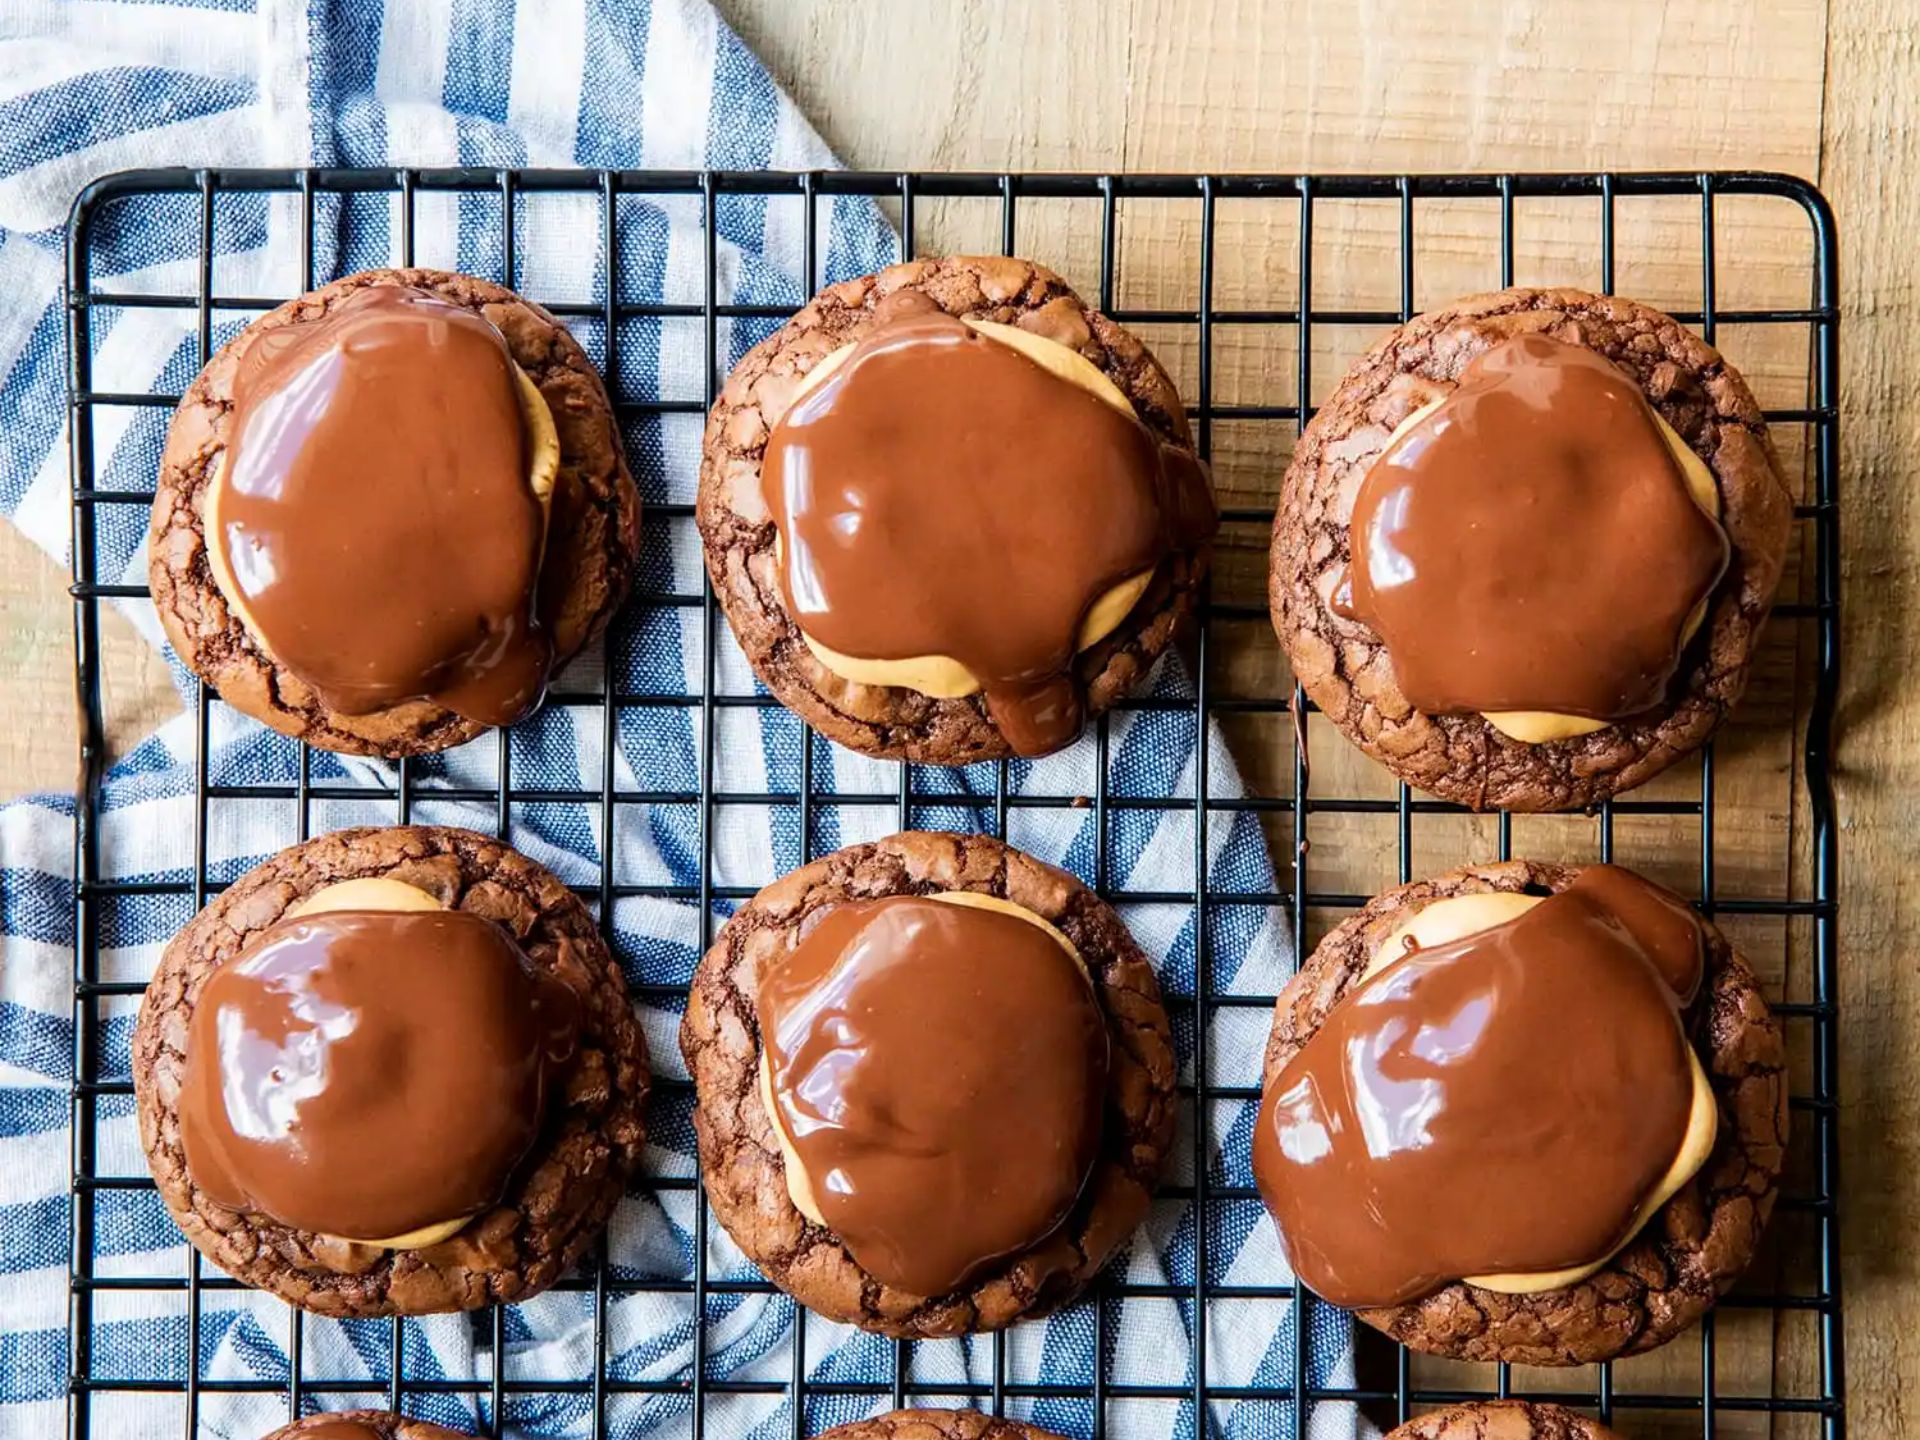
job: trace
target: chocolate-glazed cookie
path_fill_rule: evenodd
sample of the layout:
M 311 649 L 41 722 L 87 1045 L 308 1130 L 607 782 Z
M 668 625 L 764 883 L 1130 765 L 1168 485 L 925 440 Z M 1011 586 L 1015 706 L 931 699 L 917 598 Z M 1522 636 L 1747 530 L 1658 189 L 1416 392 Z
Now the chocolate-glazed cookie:
M 389 1411 L 351 1410 L 311 1414 L 271 1432 L 261 1440 L 469 1440 L 464 1434 L 428 1421 L 402 1416 Z
M 599 1233 L 640 1157 L 648 1076 L 645 1045 L 619 970 L 582 902 L 552 874 L 499 841 L 452 827 L 400 827 L 339 831 L 287 849 L 248 872 L 198 914 L 168 945 L 143 1001 L 131 1048 L 140 1134 L 160 1195 L 190 1242 L 225 1272 L 316 1313 L 346 1317 L 446 1312 L 525 1298 L 551 1285 Z M 496 1198 L 454 1226 L 396 1226 L 412 1239 L 392 1246 L 297 1228 L 233 1198 L 214 1199 L 207 1186 L 222 1176 L 201 1153 L 224 1139 L 191 1107 L 206 1083 L 194 1077 L 209 1055 L 189 1059 L 196 1012 L 217 977 L 225 982 L 318 906 L 323 891 L 343 898 L 348 920 L 369 912 L 367 894 L 398 891 L 421 910 L 492 922 L 516 950 L 534 983 L 567 993 L 568 1043 L 556 1049 L 529 1146 L 501 1179 Z M 433 1083 L 394 1052 L 390 1082 L 352 1074 L 337 1082 L 367 1085 L 365 1105 L 391 1104 L 395 1087 Z M 396 1025 L 358 1027 L 374 1043 L 395 1044 L 411 1017 L 401 1014 Z M 337 978 L 308 985 L 305 1006 L 342 1000 Z M 285 1089 L 252 1099 L 264 1114 L 287 1098 Z M 395 1155 L 395 1174 L 433 1159 Z M 468 1156 L 467 1136 L 454 1135 L 450 1153 Z M 239 1170 L 260 1178 L 259 1162 L 241 1157 Z M 223 1030 L 218 1064 L 225 1065 L 230 1047 Z M 277 1069 L 268 1081 L 285 1087 L 290 1076 Z M 260 1133 L 241 1116 L 233 1128 Z M 487 1114 L 475 1126 L 500 1123 Z
M 1269 590 L 1274 626 L 1303 687 L 1346 736 L 1408 783 L 1471 807 L 1545 811 L 1592 807 L 1618 792 L 1640 784 L 1707 739 L 1739 697 L 1782 567 L 1792 504 L 1757 403 L 1744 382 L 1713 349 L 1672 319 L 1641 304 L 1568 289 L 1516 289 L 1461 300 L 1396 328 L 1356 363 L 1304 431 L 1285 478 L 1273 535 Z M 1453 393 L 1469 367 L 1504 344 L 1533 334 L 1592 351 L 1632 382 L 1710 478 L 1728 557 L 1660 703 L 1583 734 L 1528 743 L 1512 738 L 1480 713 L 1423 713 L 1406 699 L 1385 641 L 1338 593 L 1353 561 L 1349 530 L 1363 483 L 1397 432 L 1432 403 Z
M 748 659 L 775 696 L 823 734 L 863 753 L 953 765 L 1052 749 L 1073 731 L 1072 719 L 1054 725 L 1046 738 L 1010 729 L 990 682 L 981 694 L 849 679 L 849 667 L 830 668 L 811 633 L 802 635 L 782 572 L 781 534 L 762 486 L 771 448 L 816 366 L 895 322 L 908 308 L 1037 336 L 1089 386 L 1130 411 L 1148 438 L 1193 470 L 1191 432 L 1169 377 L 1137 339 L 1087 305 L 1057 275 L 1028 261 L 995 256 L 916 260 L 825 289 L 783 328 L 749 352 L 734 369 L 711 413 L 705 437 L 697 516 L 715 589 Z M 1172 523 L 1158 554 L 1101 637 L 1072 650 L 1060 677 L 1073 692 L 1077 718 L 1097 714 L 1136 687 L 1191 613 L 1212 546 L 1211 493 L 1202 476 L 1196 484 L 1172 488 L 1204 491 L 1205 515 L 1175 502 L 1166 511 L 1190 516 Z M 970 484 L 963 445 L 926 458 L 927 484 L 947 487 Z M 1031 370 L 1073 397 L 1076 388 L 1034 363 Z M 1004 415 L 983 413 L 982 427 L 1017 424 Z M 888 606 L 859 606 L 864 614 L 886 616 Z M 1082 389 L 1078 401 L 1105 413 Z M 982 574 L 982 586 L 1012 582 Z
M 989 1416 L 973 1410 L 919 1408 L 900 1410 L 836 1426 L 823 1433 L 819 1440 L 1060 1440 L 1053 1433 L 1014 1419 Z
M 1389 1433 L 1386 1440 L 1617 1440 L 1614 1431 L 1587 1416 L 1557 1405 L 1513 1400 L 1461 1403 L 1419 1415 Z
M 535 685 L 579 651 L 603 628 L 626 594 L 637 551 L 639 506 L 605 388 L 581 347 L 552 315 L 503 287 L 471 276 L 424 269 L 368 271 L 339 280 L 268 312 L 217 352 L 186 392 L 174 416 L 161 464 L 149 538 L 149 576 L 154 602 L 170 640 L 183 661 L 237 709 L 317 747 L 340 752 L 395 757 L 445 750 L 480 735 L 487 725 L 447 703 L 437 687 L 427 697 L 346 706 L 271 654 L 226 587 L 234 572 L 209 550 L 208 511 L 211 492 L 237 441 L 235 414 L 261 358 L 282 351 L 319 323 L 337 324 L 375 288 L 453 307 L 482 318 L 543 403 L 558 451 L 543 515 L 532 520 L 537 570 L 530 601 L 542 654 L 519 661 L 523 685 Z M 409 583 L 401 573 L 391 578 L 395 588 Z
M 1113 911 L 1078 881 L 987 836 L 909 832 L 825 856 L 764 889 L 729 921 L 695 971 L 680 1043 L 697 1090 L 696 1129 L 706 1195 L 721 1223 L 762 1272 L 806 1306 L 828 1317 L 898 1337 L 934 1337 L 997 1329 L 1065 1303 L 1078 1293 L 1143 1218 L 1174 1132 L 1176 1074 L 1170 1034 L 1151 965 Z M 1108 1043 L 1103 1114 L 1089 1173 L 1061 1223 L 1025 1248 L 974 1270 L 962 1284 L 944 1294 L 921 1294 L 884 1283 L 857 1260 L 847 1240 L 803 1213 L 792 1192 L 789 1145 L 768 1109 L 761 1008 L 764 979 L 838 907 L 890 897 L 957 896 L 1007 902 L 1052 926 L 1077 955 L 1104 1021 Z M 941 1056 L 949 1034 L 929 1028 L 920 1047 L 924 1077 L 936 1091 L 941 1077 L 965 1071 L 972 1056 Z M 980 1203 L 987 1205 L 988 1180 L 976 1176 Z M 858 1006 L 842 1005 L 825 1013 L 855 1014 Z
M 1773 1205 L 1787 1133 L 1787 1089 L 1782 1034 L 1749 969 L 1714 926 L 1701 924 L 1703 973 L 1698 993 L 1680 1015 L 1717 1107 L 1717 1133 L 1701 1167 L 1666 1200 L 1627 1243 L 1585 1279 L 1532 1293 L 1509 1293 L 1458 1280 L 1405 1304 L 1357 1310 L 1359 1317 L 1413 1349 L 1460 1359 L 1544 1365 L 1577 1365 L 1634 1354 L 1662 1345 L 1699 1318 L 1747 1266 Z M 1496 894 L 1560 895 L 1572 886 L 1584 868 L 1516 861 L 1462 869 L 1385 892 L 1330 933 L 1279 996 L 1264 1068 L 1269 1088 L 1362 978 L 1380 945 L 1428 904 L 1457 897 Z

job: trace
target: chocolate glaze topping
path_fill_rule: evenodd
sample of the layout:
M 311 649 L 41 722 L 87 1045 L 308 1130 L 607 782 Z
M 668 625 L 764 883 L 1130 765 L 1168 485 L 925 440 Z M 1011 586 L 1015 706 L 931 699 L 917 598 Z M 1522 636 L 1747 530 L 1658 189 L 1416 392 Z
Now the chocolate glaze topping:
M 544 540 L 545 514 L 529 483 L 530 444 L 514 366 L 501 334 L 478 313 L 413 288 L 384 285 L 359 290 L 320 319 L 258 332 L 238 364 L 216 543 L 265 648 L 340 714 L 363 714 L 427 696 L 475 722 L 504 725 L 533 709 L 544 691 L 553 651 L 533 609 Z
M 989 714 L 1018 754 L 1043 755 L 1072 741 L 1083 725 L 1084 697 L 1072 670 L 1080 629 L 1090 607 L 1110 589 L 1210 535 L 1218 521 L 1202 463 L 1083 388 L 941 311 L 916 291 L 887 296 L 876 326 L 832 375 L 788 409 L 768 440 L 762 471 L 762 493 L 783 541 L 782 584 L 791 615 L 805 633 L 830 649 L 862 659 L 898 660 L 943 654 L 961 662 L 983 684 Z
M 1086 974 L 1046 930 L 1016 916 L 922 897 L 897 896 L 834 905 L 760 979 L 756 1003 L 779 1125 L 800 1161 L 823 1219 L 863 1268 L 880 1281 L 918 1295 L 940 1295 L 964 1285 L 985 1266 L 1045 1239 L 1070 1213 L 1098 1152 L 1108 1061 L 1106 1024 Z
M 264 1214 L 293 1228 L 354 1239 L 381 1240 L 480 1212 L 496 1201 L 542 1128 L 550 1081 L 575 1048 L 578 1002 L 562 983 L 539 975 L 509 935 L 491 921 L 463 911 L 341 911 L 283 920 L 210 976 L 191 1013 L 179 1114 L 186 1161 L 194 1184 L 222 1206 Z
M 1354 561 L 1335 587 L 1333 609 L 1376 630 L 1387 647 L 1400 691 L 1416 709 L 1428 713 L 1542 711 L 1614 721 L 1659 705 L 1680 663 L 1691 618 L 1722 576 L 1729 556 L 1725 532 L 1690 495 L 1686 478 L 1639 386 L 1607 360 L 1584 347 L 1531 333 L 1504 341 L 1472 362 L 1446 400 L 1406 430 L 1372 466 L 1357 493 L 1350 530 Z
M 1548 1272 L 1596 1263 L 1621 1243 L 1682 1150 L 1695 1098 L 1680 1006 L 1699 988 L 1702 960 L 1699 926 L 1681 900 L 1622 869 L 1590 867 L 1569 887 L 1507 923 L 1394 960 L 1347 994 L 1266 1089 L 1254 1138 L 1255 1177 L 1299 1277 L 1327 1300 L 1351 1308 L 1402 1304 L 1467 1276 Z
M 1654 966 L 1680 1006 L 1690 1005 L 1698 993 L 1705 967 L 1705 936 L 1696 912 L 1682 898 L 1624 868 L 1611 865 L 1592 865 L 1583 869 L 1570 889 L 1618 924 Z

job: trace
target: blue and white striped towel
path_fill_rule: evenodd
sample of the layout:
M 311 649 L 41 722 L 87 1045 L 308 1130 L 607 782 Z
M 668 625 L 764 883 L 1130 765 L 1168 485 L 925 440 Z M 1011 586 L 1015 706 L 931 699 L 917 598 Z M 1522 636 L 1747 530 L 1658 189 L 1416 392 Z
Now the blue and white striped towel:
M 0 18 L 0 364 L 8 439 L 0 455 L 0 508 L 49 552 L 64 553 L 67 533 L 61 226 L 75 190 L 99 174 L 142 164 L 826 168 L 834 159 L 751 54 L 700 0 L 202 0 L 198 5 L 13 3 Z M 0 810 L 0 1318 L 0 1437 L 58 1434 L 69 1377 L 72 802 L 53 795 Z M 132 1184 L 92 1195 L 95 1274 L 174 1287 L 97 1289 L 92 1298 L 91 1379 L 178 1385 L 197 1366 L 200 1434 L 251 1440 L 285 1418 L 292 1314 L 278 1302 L 234 1288 L 205 1291 L 197 1333 L 187 1320 L 188 1251 L 151 1191 Z M 510 1391 L 504 1411 L 444 1385 L 493 1375 L 492 1330 L 456 1315 L 402 1326 L 405 1407 L 458 1428 L 573 1437 L 591 1428 L 592 1296 L 549 1295 L 504 1315 L 502 1367 L 510 1387 L 552 1379 L 573 1389 Z M 701 1345 L 709 1379 L 760 1385 L 707 1396 L 706 1435 L 786 1436 L 796 1310 L 783 1296 L 710 1291 L 698 1326 L 689 1294 L 620 1295 L 608 1304 L 605 1369 L 614 1380 L 685 1381 Z M 1103 1356 L 1087 1304 L 1007 1337 L 1005 1380 L 1089 1385 L 1095 1374 L 1191 1394 L 1194 1309 L 1177 1297 L 1108 1302 Z M 100 798 L 103 875 L 179 885 L 194 873 L 193 721 L 172 722 L 113 769 Z M 1192 1206 L 1165 1201 L 1118 1264 L 1127 1279 L 1177 1294 L 1194 1286 L 1197 1253 L 1217 1284 L 1275 1283 L 1287 1272 L 1256 1202 L 1215 1204 L 1198 1247 Z M 146 198 L 103 211 L 94 229 L 93 283 L 121 292 L 192 293 L 198 257 L 197 211 Z M 599 301 L 606 291 L 596 196 L 524 196 L 517 217 L 519 289 L 541 301 Z M 614 283 L 620 301 L 698 299 L 704 251 L 697 197 L 622 201 Z M 719 212 L 721 300 L 792 306 L 805 296 L 799 205 L 738 197 Z M 192 310 L 133 307 L 93 312 L 95 389 L 176 394 L 201 363 Z M 263 298 L 304 289 L 294 201 L 248 197 L 221 201 L 214 231 L 216 292 Z M 1280 1384 L 1292 1380 L 1293 1314 L 1284 1300 L 1241 1300 L 1214 1305 L 1204 1352 L 1213 1385 Z M 654 694 L 700 692 L 705 668 L 700 610 L 637 604 L 612 659 L 623 686 Z M 694 1273 L 695 1194 L 641 1192 L 615 1216 L 608 1251 L 615 1278 L 684 1282 Z M 715 788 L 747 795 L 796 789 L 804 731 L 782 710 L 717 711 Z M 698 791 L 698 713 L 639 706 L 621 712 L 612 771 L 621 789 Z M 597 788 L 603 770 L 599 710 L 552 708 L 515 729 L 510 759 L 516 787 Z M 1190 795 L 1196 750 L 1192 716 L 1163 710 L 1117 719 L 1111 734 L 1113 794 Z M 1110 819 L 1109 878 L 1131 891 L 1185 892 L 1193 886 L 1193 819 L 1118 808 Z M 696 805 L 618 806 L 612 857 L 621 883 L 697 882 Z M 365 1392 L 306 1394 L 307 1405 L 379 1404 L 389 1370 L 388 1324 L 307 1320 L 300 1329 L 302 1378 L 365 1382 Z M 636 897 L 616 903 L 615 938 L 634 981 L 684 983 L 700 946 L 700 918 L 692 904 Z M 757 887 L 802 859 L 794 807 L 729 806 L 711 836 L 714 883 Z M 414 238 L 419 263 L 502 275 L 497 199 L 420 195 Z M 621 333 L 613 389 L 626 399 L 703 396 L 699 337 L 644 319 Z M 1211 927 L 1211 984 L 1222 992 L 1270 992 L 1288 968 L 1284 930 L 1264 908 L 1222 906 Z M 99 978 L 141 981 L 192 905 L 185 894 L 141 893 L 103 902 Z M 313 262 L 319 279 L 399 257 L 398 201 L 322 199 Z M 601 837 L 596 807 L 539 802 L 514 807 L 512 841 L 572 882 L 596 881 Z M 217 884 L 295 839 L 297 817 L 284 800 L 214 800 L 204 858 Z M 632 423 L 628 451 L 648 502 L 691 500 L 701 418 L 675 413 Z M 102 488 L 150 489 L 166 410 L 98 407 L 92 418 Z M 214 705 L 209 778 L 220 784 L 289 784 L 298 774 L 295 747 Z M 814 1319 L 805 1327 L 805 1369 L 821 1384 L 893 1380 L 891 1345 Z M 858 274 L 892 259 L 896 238 L 866 202 L 837 201 L 824 216 L 826 278 Z M 1131 906 L 1128 917 L 1176 998 L 1195 988 L 1195 917 L 1190 905 Z M 1239 812 L 1209 827 L 1210 884 L 1223 893 L 1270 890 L 1273 876 L 1254 818 Z M 94 1435 L 180 1435 L 186 1398 L 133 1384 L 92 1395 Z M 912 814 L 918 826 L 976 829 L 992 823 L 993 772 L 916 771 L 915 785 L 946 798 Z M 1011 840 L 1088 875 L 1095 831 L 1084 809 L 1015 810 Z M 702 561 L 689 521 L 649 518 L 641 591 L 698 592 Z M 1212 1023 L 1209 1081 L 1246 1084 L 1257 1074 L 1265 1014 L 1228 1008 Z M 143 1177 L 130 1097 L 110 1092 L 89 1106 L 99 1175 Z M 144 511 L 135 505 L 99 508 L 98 578 L 144 581 Z M 977 1386 L 994 1378 L 992 1341 L 914 1346 L 909 1379 Z M 688 1433 L 686 1396 L 628 1391 L 608 1398 L 608 1434 Z M 1108 1435 L 1190 1438 L 1199 1428 L 1190 1400 L 1112 1400 Z M 894 793 L 899 771 L 813 740 L 815 783 L 840 795 Z M 1016 794 L 1090 794 L 1095 750 L 1091 744 L 1011 772 Z M 1249 1104 L 1211 1106 L 1213 1183 L 1247 1185 Z M 1308 1384 L 1351 1384 L 1351 1337 L 1342 1319 L 1316 1308 L 1308 1342 Z M 647 1168 L 662 1175 L 693 1173 L 685 1094 L 655 1106 Z M 821 803 L 815 852 L 895 829 L 888 805 Z M 1293 1434 L 1288 1405 L 1216 1402 L 1209 1429 L 1252 1440 Z M 489 740 L 415 767 L 425 788 L 494 782 L 497 750 Z M 133 1000 L 102 1002 L 99 1079 L 125 1082 Z M 1090 1431 L 1088 1403 L 1048 1396 L 1009 1408 L 1072 1436 Z M 392 786 L 392 766 L 315 755 L 315 784 Z M 885 1407 L 884 1397 L 810 1392 L 809 1431 Z M 313 829 L 392 820 L 391 800 L 316 802 Z M 492 828 L 491 809 L 427 797 L 414 818 Z M 752 1273 L 716 1225 L 706 1227 L 709 1276 L 748 1280 Z M 657 1067 L 677 1075 L 676 1013 L 646 1014 Z M 722 691 L 749 694 L 753 676 L 725 634 L 714 661 Z M 1239 792 L 1231 757 L 1208 735 L 1213 794 Z M 768 328 L 737 321 L 720 331 L 723 364 Z M 1314 1434 L 1352 1433 L 1350 1409 L 1316 1410 Z M 577 664 L 564 689 L 598 686 L 599 657 Z M 132 600 L 125 613 L 159 643 L 149 606 Z M 1176 664 L 1157 680 L 1162 695 L 1189 694 Z M 596 323 L 575 325 L 602 362 L 607 338 Z M 216 344 L 251 317 L 217 310 Z M 1192 1024 L 1176 1026 L 1191 1071 Z

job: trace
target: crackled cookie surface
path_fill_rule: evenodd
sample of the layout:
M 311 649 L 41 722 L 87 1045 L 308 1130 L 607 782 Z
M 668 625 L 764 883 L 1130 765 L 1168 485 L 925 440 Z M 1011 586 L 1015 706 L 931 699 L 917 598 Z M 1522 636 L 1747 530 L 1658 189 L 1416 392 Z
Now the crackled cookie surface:
M 1630 301 L 1571 290 L 1515 289 L 1463 300 L 1399 326 L 1355 364 L 1305 430 L 1283 483 L 1271 549 L 1269 595 L 1274 626 L 1303 687 L 1347 737 L 1410 784 L 1472 807 L 1540 811 L 1585 808 L 1643 782 L 1707 739 L 1739 697 L 1782 566 L 1792 506 L 1758 406 L 1744 382 L 1711 347 L 1669 317 Z
M 1456 1404 L 1417 1416 L 1389 1433 L 1387 1440 L 1617 1440 L 1616 1433 L 1592 1418 L 1557 1405 L 1510 1400 Z
M 645 1046 L 619 971 L 583 904 L 552 874 L 501 843 L 469 831 L 437 827 L 344 830 L 289 848 L 247 873 L 198 914 L 169 944 L 143 1001 L 132 1044 L 140 1136 L 162 1199 L 189 1240 L 223 1271 L 317 1313 L 346 1317 L 436 1313 L 525 1298 L 551 1285 L 599 1233 L 640 1157 L 648 1076 Z
M 428 1421 L 402 1416 L 386 1411 L 353 1410 L 316 1413 L 272 1431 L 262 1440 L 466 1440 L 464 1434 Z
M 972 1410 L 927 1408 L 901 1410 L 837 1426 L 823 1433 L 821 1440 L 1060 1440 L 1054 1433 L 1014 1419 L 989 1416 Z
M 1674 906 L 1647 906 L 1647 883 L 1614 870 L 1517 861 L 1456 871 L 1386 892 L 1329 934 L 1279 996 L 1268 1052 L 1255 1170 L 1292 1251 L 1365 1320 L 1411 1348 L 1462 1359 L 1545 1365 L 1586 1364 L 1652 1349 L 1694 1323 L 1746 1268 L 1773 1206 L 1788 1128 L 1782 1034 L 1750 970 L 1712 925 L 1697 922 L 1689 961 Z M 1340 1042 L 1339 1068 L 1385 1106 L 1362 1105 L 1379 1158 L 1356 1161 L 1343 1180 L 1379 1186 L 1379 1210 L 1297 1210 L 1278 1186 L 1294 1169 L 1339 1162 L 1339 1118 L 1333 1092 L 1309 1073 L 1327 1061 L 1322 1035 Z M 1586 970 L 1547 983 L 1546 1001 L 1564 1020 L 1530 1018 L 1526 985 L 1495 973 L 1510 960 L 1540 962 L 1525 942 L 1561 906 L 1594 932 L 1577 959 Z M 1537 1051 L 1526 1090 L 1477 1085 L 1475 1065 Z M 1645 1152 L 1639 1179 L 1613 1169 L 1634 1164 L 1632 1147 L 1604 1138 L 1617 1117 Z M 1634 1131 L 1614 1092 L 1627 1089 L 1647 1115 L 1647 1133 Z M 1417 1121 L 1434 1143 L 1411 1149 L 1387 1141 Z M 1390 1244 L 1373 1247 L 1358 1227 L 1391 1218 Z M 1403 1161 L 1426 1172 L 1418 1195 L 1403 1188 Z M 1485 1222 L 1517 1204 L 1522 1213 L 1491 1235 Z M 1620 1230 L 1604 1214 L 1638 1206 L 1638 1217 Z M 1550 1173 L 1529 1173 L 1529 1156 L 1551 1153 Z M 1654 939 L 1625 948 L 1621 928 Z M 1489 958 L 1492 989 L 1473 977 Z M 1581 1188 L 1552 1201 L 1556 1184 Z
M 1142 1219 L 1173 1134 L 1175 1075 L 1169 1028 L 1150 965 L 1112 910 L 1074 879 L 986 836 L 910 832 L 830 854 L 763 890 L 728 922 L 696 970 L 680 1042 L 697 1089 L 696 1129 L 708 1201 L 733 1238 L 766 1275 L 814 1311 L 885 1334 L 928 1337 L 996 1329 L 1072 1299 Z

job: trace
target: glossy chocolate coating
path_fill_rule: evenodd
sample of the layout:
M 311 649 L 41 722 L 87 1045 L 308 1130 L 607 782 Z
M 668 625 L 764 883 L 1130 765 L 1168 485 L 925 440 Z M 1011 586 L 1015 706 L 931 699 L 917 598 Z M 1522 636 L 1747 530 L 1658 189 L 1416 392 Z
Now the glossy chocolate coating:
M 1254 1136 L 1254 1173 L 1298 1275 L 1321 1296 L 1352 1309 L 1405 1303 L 1464 1276 L 1552 1272 L 1597 1262 L 1625 1239 L 1681 1152 L 1695 1106 L 1694 1072 L 1679 1006 L 1698 989 L 1703 962 L 1699 924 L 1678 898 L 1623 870 L 1591 866 L 1569 887 L 1503 924 L 1391 959 L 1354 988 L 1266 1088 Z
M 208 978 L 191 1014 L 179 1114 L 187 1165 L 195 1185 L 218 1203 L 312 1232 L 370 1241 L 391 1238 L 478 1213 L 496 1201 L 540 1133 L 554 1071 L 572 1054 L 578 1006 L 566 986 L 537 974 L 511 937 L 493 922 L 464 911 L 342 911 L 282 920 Z
M 502 335 L 477 312 L 411 288 L 383 284 L 359 290 L 320 319 L 260 331 L 243 353 L 236 371 L 229 446 L 212 535 L 239 603 L 265 649 L 338 712 L 357 716 L 426 697 L 483 724 L 505 724 L 534 708 L 544 691 L 553 648 L 533 609 L 545 535 L 545 512 L 530 483 L 531 448 L 519 380 Z
M 1399 689 L 1414 708 L 1428 714 L 1539 711 L 1615 722 L 1663 702 L 1700 607 L 1726 570 L 1726 533 L 1695 499 L 1657 418 L 1636 383 L 1596 352 L 1531 332 L 1505 341 L 1474 360 L 1446 400 L 1407 427 L 1368 472 L 1354 504 L 1350 533 L 1353 559 L 1332 597 L 1335 610 L 1372 628 L 1385 641 Z
M 954 658 L 980 681 L 994 722 L 1018 754 L 1045 754 L 1074 740 L 1084 723 L 1084 695 L 1072 670 L 1083 620 L 1102 595 L 1211 533 L 1217 521 L 1204 468 L 1187 451 L 1160 441 L 1140 420 L 909 292 L 896 294 L 876 327 L 826 380 L 796 401 L 773 429 L 763 460 L 761 491 L 783 541 L 782 586 L 791 616 L 804 633 L 834 651 L 862 659 Z
M 1070 1213 L 1098 1152 L 1108 1064 L 1107 1026 L 1086 974 L 1051 931 L 1017 916 L 923 897 L 898 896 L 834 905 L 759 980 L 757 1007 L 777 1122 L 798 1157 L 824 1221 L 875 1279 L 918 1295 L 939 1295 L 962 1286 L 985 1266 L 1045 1239 Z

